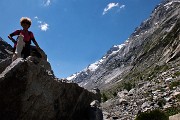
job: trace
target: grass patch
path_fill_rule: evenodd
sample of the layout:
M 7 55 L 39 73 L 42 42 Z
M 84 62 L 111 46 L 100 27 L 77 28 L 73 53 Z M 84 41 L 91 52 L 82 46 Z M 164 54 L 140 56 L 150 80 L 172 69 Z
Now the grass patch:
M 176 77 L 180 76 L 180 71 L 178 71 L 174 73 L 174 76 L 178 76 Z
M 180 81 L 173 81 L 175 82 L 171 82 L 170 84 L 170 88 L 172 91 L 173 87 L 176 87 L 180 85 Z
M 180 106 L 175 106 L 177 107 L 171 107 L 166 109 L 165 112 L 168 116 L 176 115 L 176 114 L 180 113 Z
M 102 102 L 106 102 L 108 99 L 107 95 L 104 93 L 101 94 Z
M 164 112 L 157 109 L 158 110 L 154 110 L 141 113 L 138 115 L 137 116 L 135 119 L 136 120 L 169 120 L 169 119 L 168 115 Z

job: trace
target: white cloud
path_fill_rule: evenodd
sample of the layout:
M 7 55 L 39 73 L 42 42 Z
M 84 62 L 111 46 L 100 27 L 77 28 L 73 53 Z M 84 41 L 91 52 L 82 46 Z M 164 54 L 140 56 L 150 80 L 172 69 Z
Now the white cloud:
M 42 31 L 47 31 L 48 28 L 49 30 L 49 25 L 46 23 L 44 23 L 40 25 L 39 26 Z
M 51 4 L 51 0 L 44 0 L 43 5 L 45 6 L 49 6 Z
M 113 8 L 115 8 L 115 7 L 119 9 L 117 10 L 119 10 L 125 7 L 125 5 L 119 5 L 119 3 L 109 3 L 106 7 L 105 9 L 104 7 L 103 15 L 104 15 L 110 10 Z
M 39 24 L 38 27 L 43 31 L 47 31 L 49 28 L 49 24 L 47 24 L 47 23 L 40 20 L 39 19 L 36 15 L 34 18 L 36 19 L 38 24 Z
M 36 21 L 40 24 L 42 24 L 42 21 L 38 21 L 40 20 Z
M 121 5 L 120 8 L 120 9 L 125 8 L 125 5 Z
M 103 15 L 104 15 L 110 10 L 115 7 L 119 6 L 119 3 L 109 3 L 106 7 L 105 9 L 104 7 Z
M 33 18 L 38 19 L 38 17 L 36 16 Z

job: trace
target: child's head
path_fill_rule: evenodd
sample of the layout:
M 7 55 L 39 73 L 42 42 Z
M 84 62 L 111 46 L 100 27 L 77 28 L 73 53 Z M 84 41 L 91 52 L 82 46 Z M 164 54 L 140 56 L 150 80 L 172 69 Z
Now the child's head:
M 23 28 L 26 23 L 28 25 L 28 29 L 31 25 L 31 23 L 32 23 L 30 18 L 26 17 L 22 17 L 20 20 L 20 23 Z

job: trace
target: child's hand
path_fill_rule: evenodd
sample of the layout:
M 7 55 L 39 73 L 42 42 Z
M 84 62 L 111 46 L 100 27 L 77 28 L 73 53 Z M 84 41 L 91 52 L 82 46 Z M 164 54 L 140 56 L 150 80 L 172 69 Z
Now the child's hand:
M 15 45 L 17 41 L 14 39 L 9 35 L 8 37 Z
M 42 49 L 38 46 L 36 46 L 37 50 L 41 50 Z

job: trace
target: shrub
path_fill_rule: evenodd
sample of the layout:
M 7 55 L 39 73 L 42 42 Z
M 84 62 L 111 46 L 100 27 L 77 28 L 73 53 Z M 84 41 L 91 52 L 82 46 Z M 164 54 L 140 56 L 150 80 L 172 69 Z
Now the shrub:
M 108 100 L 108 99 L 105 93 L 103 93 L 102 96 L 102 101 L 104 102 Z
M 180 76 L 180 72 L 179 71 L 173 74 L 176 76 Z
M 175 87 L 176 87 L 180 85 L 180 81 L 175 81 L 171 83 L 170 86 L 171 91 L 172 90 L 174 86 Z
M 135 119 L 136 120 L 169 120 L 169 117 L 163 112 L 159 110 L 154 110 L 152 111 L 144 112 L 139 114 Z
M 113 96 L 116 97 L 117 95 L 116 91 L 115 93 L 114 91 Z
M 159 98 L 161 99 L 158 99 L 157 104 L 160 106 L 158 107 L 162 107 L 166 104 L 166 100 L 163 98 Z
M 132 85 L 129 81 L 128 83 L 124 83 L 123 85 L 123 89 L 125 89 L 129 91 L 134 87 Z
M 168 116 L 170 116 L 180 113 L 180 106 L 173 106 L 171 107 L 166 109 L 165 111 Z

